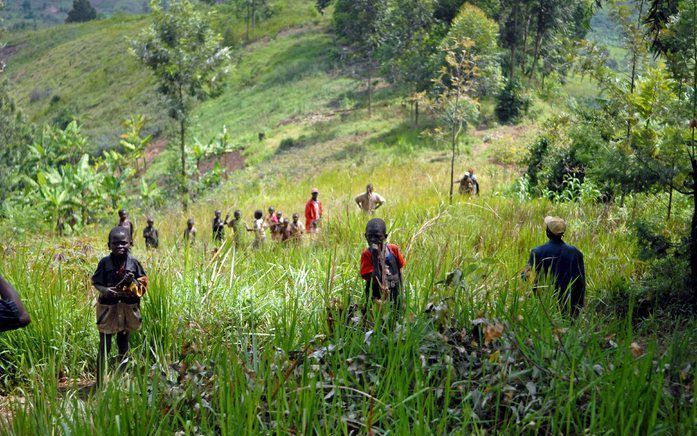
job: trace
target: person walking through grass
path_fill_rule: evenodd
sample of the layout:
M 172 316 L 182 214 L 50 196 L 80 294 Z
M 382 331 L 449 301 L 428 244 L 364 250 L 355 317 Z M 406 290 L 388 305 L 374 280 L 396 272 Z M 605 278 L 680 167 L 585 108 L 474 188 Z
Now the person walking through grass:
M 241 212 L 240 210 L 235 210 L 233 215 L 233 219 L 228 223 L 228 226 L 231 227 L 233 234 L 233 239 L 235 248 L 238 249 L 240 248 L 242 239 L 242 231 L 241 227 L 242 223 Z
M 147 217 L 147 225 L 143 231 L 143 236 L 147 249 L 157 249 L 159 246 L 159 237 L 158 230 L 154 226 L 154 221 L 152 217 Z
M 266 229 L 267 225 L 263 217 L 263 212 L 260 210 L 256 210 L 254 214 L 254 218 L 253 227 L 251 228 L 245 225 L 246 230 L 250 232 L 254 232 L 255 238 L 253 244 L 253 248 L 258 249 L 264 245 L 266 241 Z
M 126 229 L 122 227 L 115 227 L 109 232 L 108 245 L 111 254 L 101 259 L 95 272 L 92 277 L 92 284 L 99 293 L 97 308 L 97 326 L 100 338 L 98 354 L 98 373 L 97 378 L 98 386 L 102 383 L 106 365 L 106 359 L 111 349 L 113 336 L 116 335 L 118 354 L 119 368 L 123 367 L 127 362 L 130 333 L 140 329 L 142 322 L 140 312 L 140 300 L 147 290 L 148 278 L 140 262 L 130 254 L 130 239 Z
M 118 213 L 119 217 L 119 222 L 117 226 L 125 228 L 128 232 L 130 240 L 130 245 L 133 246 L 134 242 L 135 228 L 133 224 L 129 219 L 128 213 L 125 209 L 121 209 Z
M 31 320 L 29 315 L 25 307 L 22 302 L 18 293 L 12 285 L 6 281 L 4 277 L 0 276 L 0 332 L 18 329 L 25 327 L 30 324 Z
M 573 317 L 577 316 L 584 304 L 586 288 L 586 278 L 583 254 L 575 247 L 567 244 L 562 240 L 567 228 L 566 222 L 559 217 L 547 216 L 544 220 L 546 234 L 549 240 L 546 244 L 537 247 L 532 250 L 527 264 L 523 272 L 523 277 L 527 279 L 533 269 L 536 273 L 534 291 L 539 292 L 540 282 L 548 281 L 554 285 L 554 291 L 557 295 L 559 303 L 564 313 L 570 313 Z
M 387 243 L 386 223 L 381 219 L 375 218 L 368 221 L 364 235 L 369 247 L 361 252 L 360 265 L 360 274 L 366 283 L 365 288 L 366 298 L 368 303 L 375 301 L 383 302 L 388 300 L 394 303 L 397 307 L 401 307 L 403 281 L 402 280 L 402 270 L 406 264 L 405 260 L 400 251 L 398 245 Z
M 197 230 L 194 224 L 193 218 L 189 218 L 187 221 L 187 226 L 184 231 L 183 236 L 183 240 L 189 244 L 189 245 L 193 245 L 195 243 L 197 234 Z
M 305 216 L 306 220 L 305 224 L 307 233 L 315 233 L 318 231 L 319 225 L 323 215 L 323 207 L 321 202 L 318 198 L 319 194 L 319 190 L 317 188 L 313 188 L 311 192 L 311 198 L 307 202 L 305 208 Z
M 228 216 L 227 214 L 224 221 L 221 217 L 221 210 L 215 210 L 213 219 L 212 224 L 212 231 L 213 241 L 218 243 L 222 243 L 225 238 L 225 227 L 228 223 L 229 214 Z
M 366 192 L 362 193 L 358 195 L 354 198 L 354 202 L 356 203 L 360 210 L 367 214 L 374 214 L 376 210 L 382 206 L 385 202 L 385 198 L 374 192 L 373 184 L 368 184 L 366 187 Z

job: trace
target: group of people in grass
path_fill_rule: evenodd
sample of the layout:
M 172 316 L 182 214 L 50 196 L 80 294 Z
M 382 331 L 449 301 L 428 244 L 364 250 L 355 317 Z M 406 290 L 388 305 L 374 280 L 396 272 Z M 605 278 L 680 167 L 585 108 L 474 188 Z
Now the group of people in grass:
M 130 333 L 141 328 L 140 301 L 148 289 L 148 277 L 142 265 L 129 251 L 133 245 L 134 227 L 125 212 L 121 210 L 119 224 L 108 233 L 108 245 L 110 254 L 100 260 L 91 280 L 99 294 L 96 307 L 96 320 L 100 338 L 98 356 L 98 383 L 102 382 L 106 367 L 106 358 L 110 352 L 115 335 L 120 369 L 127 363 Z M 568 224 L 561 218 L 548 216 L 543 219 L 548 242 L 532 250 L 522 276 L 527 279 L 534 271 L 539 277 L 546 276 L 551 278 L 562 309 L 575 317 L 584 304 L 586 282 L 583 256 L 579 250 L 562 240 Z M 367 245 L 360 255 L 359 272 L 365 283 L 366 305 L 376 302 L 388 302 L 401 309 L 404 292 L 402 269 L 406 266 L 406 261 L 398 246 L 387 242 L 388 234 L 386 222 L 378 217 L 368 220 L 364 235 Z M 0 331 L 22 328 L 30 323 L 30 318 L 16 290 L 0 276 Z M 288 221 L 271 208 L 265 218 L 259 209 L 254 215 L 255 220 L 252 228 L 245 226 L 245 230 L 255 231 L 255 243 L 258 247 L 266 239 L 260 233 L 280 222 L 286 225 Z M 306 222 L 304 228 L 306 232 L 316 232 L 323 214 L 318 189 L 313 189 L 311 198 L 306 205 L 305 212 Z M 365 193 L 360 194 L 353 200 L 361 210 L 370 214 L 385 203 L 384 199 L 373 191 L 372 185 L 368 185 Z M 224 238 L 224 225 L 232 227 L 234 232 L 241 231 L 240 214 L 237 210 L 231 226 L 217 210 L 213 222 L 213 238 L 221 242 Z M 149 247 L 156 248 L 158 244 L 157 231 L 152 228 L 152 220 L 148 220 L 148 227 L 144 230 L 143 235 Z M 295 213 L 294 221 L 296 228 L 301 226 Z M 189 230 L 189 241 L 195 234 L 194 230 Z M 534 289 L 538 287 L 537 277 Z

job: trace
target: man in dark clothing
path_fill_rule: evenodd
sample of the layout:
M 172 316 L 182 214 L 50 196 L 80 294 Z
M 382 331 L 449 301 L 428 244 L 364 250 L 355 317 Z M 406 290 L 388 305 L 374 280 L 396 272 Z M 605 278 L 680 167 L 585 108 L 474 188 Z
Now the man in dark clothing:
M 12 330 L 27 326 L 31 322 L 30 317 L 25 308 L 17 292 L 12 285 L 5 280 L 1 275 L 0 278 L 0 332 Z
M 146 248 L 151 249 L 157 249 L 159 245 L 159 237 L 158 232 L 156 228 L 154 228 L 154 221 L 152 217 L 147 217 L 147 225 L 143 231 L 143 237 L 145 241 Z
M 129 220 L 127 211 L 123 209 L 118 211 L 119 219 L 119 223 L 116 225 L 127 229 L 130 239 L 130 245 L 133 246 L 134 242 L 135 229 L 133 223 Z
M 216 209 L 212 225 L 213 240 L 217 242 L 222 242 L 225 237 L 224 232 L 225 234 L 225 225 L 227 225 L 229 216 L 226 216 L 224 222 L 221 218 L 221 211 Z
M 536 293 L 540 277 L 553 281 L 555 290 L 564 313 L 570 313 L 575 318 L 584 304 L 586 285 L 585 271 L 583 255 L 578 249 L 565 243 L 562 239 L 567 227 L 566 223 L 561 218 L 548 216 L 544 221 L 549 242 L 532 250 L 528 262 L 523 273 L 523 278 L 527 277 L 530 271 L 534 268 L 536 275 L 534 288 Z
M 127 230 L 122 227 L 115 227 L 110 231 L 108 244 L 111 254 L 101 259 L 92 278 L 92 284 L 100 293 L 97 304 L 97 327 L 100 334 L 100 342 L 98 356 L 98 384 L 102 383 L 106 358 L 111 348 L 113 335 L 116 335 L 119 362 L 124 363 L 129 347 L 129 339 L 131 331 L 139 330 L 142 322 L 140 312 L 140 300 L 147 289 L 148 279 L 144 270 L 139 261 L 130 255 L 130 243 Z

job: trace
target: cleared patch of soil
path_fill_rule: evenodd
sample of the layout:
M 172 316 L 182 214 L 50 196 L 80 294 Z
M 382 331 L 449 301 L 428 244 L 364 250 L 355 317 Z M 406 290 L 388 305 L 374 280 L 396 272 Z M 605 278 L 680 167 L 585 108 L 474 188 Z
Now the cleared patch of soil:
M 225 171 L 229 173 L 243 169 L 245 166 L 245 161 L 244 157 L 240 151 L 236 150 L 206 160 L 201 162 L 200 169 L 201 173 L 207 172 L 213 169 L 218 162 Z
M 166 147 L 168 143 L 167 139 L 163 137 L 158 137 L 153 139 L 144 153 L 144 156 L 148 166 L 150 166 L 153 161 Z

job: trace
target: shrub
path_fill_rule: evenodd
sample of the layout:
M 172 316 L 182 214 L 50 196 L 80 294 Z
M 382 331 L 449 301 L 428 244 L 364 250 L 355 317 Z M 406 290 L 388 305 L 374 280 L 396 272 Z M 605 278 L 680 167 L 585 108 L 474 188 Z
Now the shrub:
M 503 123 L 512 123 L 516 122 L 529 110 L 531 103 L 531 97 L 525 92 L 521 83 L 516 79 L 509 79 L 505 86 L 498 97 L 498 102 L 496 108 L 496 114 L 499 120 Z
M 297 139 L 293 138 L 286 138 L 282 139 L 279 145 L 278 151 L 285 151 L 296 148 L 302 148 L 305 144 L 305 136 L 301 136 Z

